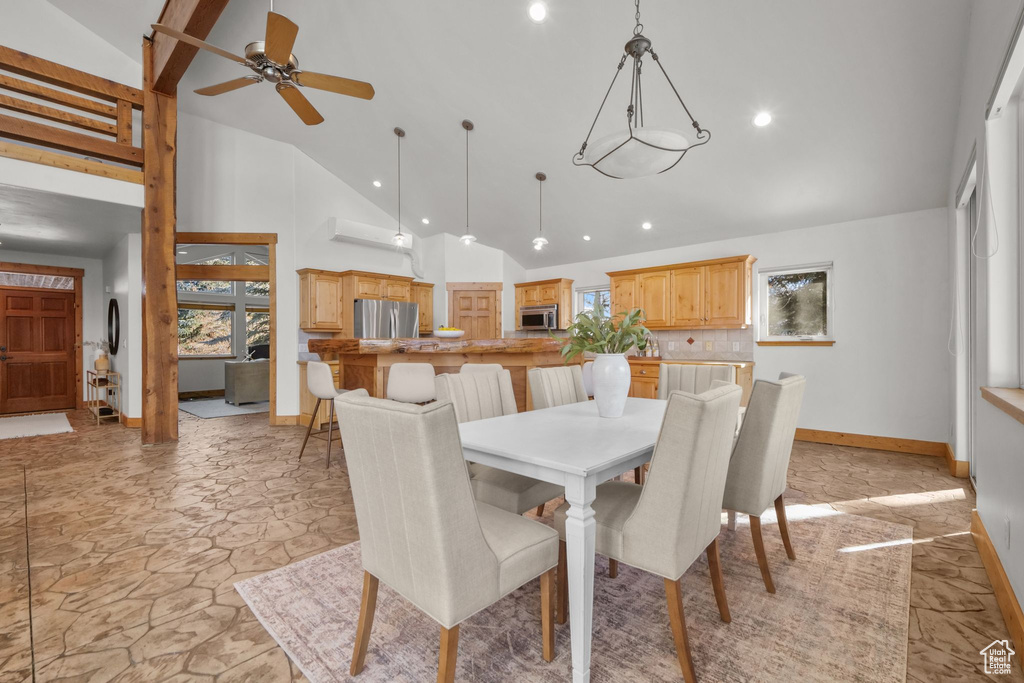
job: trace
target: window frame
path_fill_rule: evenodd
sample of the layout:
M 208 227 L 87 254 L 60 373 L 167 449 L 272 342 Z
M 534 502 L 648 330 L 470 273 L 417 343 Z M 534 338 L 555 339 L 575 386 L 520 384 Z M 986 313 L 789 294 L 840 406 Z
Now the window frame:
M 236 327 L 236 311 L 233 304 L 212 303 L 193 301 L 177 301 L 177 309 L 206 310 L 223 311 L 229 313 L 230 327 L 230 338 L 229 345 L 232 350 L 230 354 L 181 354 L 180 349 L 180 339 L 179 337 L 177 355 L 180 360 L 228 359 L 236 359 L 237 357 L 233 350 L 235 341 Z
M 835 295 L 834 261 L 758 269 L 759 312 L 757 330 L 757 343 L 767 345 L 832 345 L 836 342 Z M 826 272 L 826 317 L 827 335 L 769 335 L 768 330 L 768 311 L 769 305 L 768 278 L 772 276 L 817 272 Z
M 574 295 L 574 305 L 573 318 L 583 312 L 583 302 L 585 294 L 594 292 L 605 291 L 609 292 L 609 315 L 611 306 L 611 288 L 610 283 L 603 285 L 583 286 L 575 288 Z

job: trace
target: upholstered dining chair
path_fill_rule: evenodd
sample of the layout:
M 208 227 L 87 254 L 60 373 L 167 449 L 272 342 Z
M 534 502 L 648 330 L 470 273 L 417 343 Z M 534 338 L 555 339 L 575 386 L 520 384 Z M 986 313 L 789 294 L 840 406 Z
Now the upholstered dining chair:
M 389 368 L 386 392 L 388 399 L 406 403 L 425 403 L 435 400 L 434 367 L 428 363 L 398 363 Z
M 503 369 L 499 372 L 476 372 L 438 375 L 435 379 L 438 400 L 452 402 L 459 423 L 517 413 L 517 408 L 509 370 Z M 538 516 L 542 515 L 547 502 L 564 494 L 564 487 L 479 464 L 473 464 L 469 467 L 473 489 L 477 500 L 516 514 L 521 514 L 534 508 Z
M 773 504 L 776 510 L 779 528 L 787 555 L 791 561 L 797 559 L 790 540 L 783 496 L 786 488 L 788 467 L 806 382 L 804 377 L 784 372 L 778 381 L 757 380 L 754 384 L 739 433 L 733 448 L 722 506 L 730 513 L 730 527 L 734 529 L 733 514 L 737 512 L 748 514 L 753 543 L 763 581 L 768 592 L 775 593 L 761 533 L 760 515 Z
M 685 625 L 680 578 L 702 552 L 706 552 L 713 589 L 722 621 L 730 621 L 719 556 L 718 540 L 721 524 L 721 502 L 724 492 L 738 408 L 742 392 L 738 384 L 717 388 L 699 395 L 674 392 L 669 395 L 665 416 L 652 458 L 648 481 L 642 486 L 631 482 L 613 481 L 598 485 L 593 507 L 596 526 L 596 553 L 660 576 L 664 579 L 671 625 L 679 661 L 685 680 L 690 683 L 696 679 Z M 567 503 L 555 511 L 554 524 L 560 536 L 558 591 L 558 622 L 564 623 L 567 611 L 565 533 Z
M 363 590 L 350 673 L 357 676 L 364 667 L 375 610 L 379 582 L 383 582 L 441 625 L 438 682 L 454 682 L 460 623 L 531 580 L 540 576 L 542 651 L 545 662 L 554 659 L 553 584 L 559 537 L 550 527 L 475 500 L 463 458 L 455 411 L 451 403 L 441 401 L 421 406 L 370 398 L 364 390 L 355 390 L 336 400 L 340 424 L 344 425 L 347 461 L 361 547 Z
M 681 391 L 693 394 L 700 394 L 712 388 L 712 382 L 721 381 L 736 384 L 736 367 L 731 365 L 715 365 L 671 364 L 663 363 L 659 365 L 658 384 L 658 399 L 667 399 L 671 391 Z
M 505 370 L 501 364 L 493 363 L 465 363 L 460 368 L 459 373 L 487 372 L 496 373 Z
M 327 429 L 319 429 L 317 434 L 327 432 L 327 450 L 326 467 L 330 467 L 333 436 L 334 412 L 335 407 L 333 399 L 346 392 L 344 390 L 338 390 L 335 386 L 331 369 L 327 363 L 316 361 L 309 361 L 306 368 L 308 390 L 317 399 L 300 451 L 298 460 L 301 460 L 322 402 L 326 400 L 330 402 L 328 424 Z
M 583 383 L 582 368 L 579 364 L 558 367 L 540 368 L 533 368 L 528 371 L 528 380 L 531 392 L 533 409 L 543 409 L 573 403 L 587 401 L 589 397 Z

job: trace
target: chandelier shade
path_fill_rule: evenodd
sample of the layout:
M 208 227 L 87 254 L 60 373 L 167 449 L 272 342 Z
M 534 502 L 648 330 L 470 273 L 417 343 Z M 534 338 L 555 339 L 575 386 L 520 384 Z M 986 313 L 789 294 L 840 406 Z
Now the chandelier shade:
M 665 172 L 677 165 L 691 148 L 706 144 L 712 135 L 694 119 L 665 70 L 649 39 L 641 33 L 643 26 L 640 22 L 639 0 L 636 0 L 636 23 L 632 38 L 626 43 L 615 73 L 583 144 L 573 159 L 573 165 L 590 167 L 606 176 L 617 179 L 645 177 Z M 689 135 L 670 127 L 646 127 L 642 83 L 643 62 L 648 53 L 659 68 L 695 132 Z M 630 96 L 626 112 L 626 128 L 591 143 L 590 138 L 595 129 L 617 79 L 629 58 L 632 58 Z

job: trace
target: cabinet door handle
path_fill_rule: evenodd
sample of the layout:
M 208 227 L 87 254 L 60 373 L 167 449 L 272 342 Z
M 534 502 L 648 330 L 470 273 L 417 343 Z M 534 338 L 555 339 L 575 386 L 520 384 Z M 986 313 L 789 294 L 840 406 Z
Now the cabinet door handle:
M 642 369 L 639 374 L 644 375 L 646 375 L 646 369 Z

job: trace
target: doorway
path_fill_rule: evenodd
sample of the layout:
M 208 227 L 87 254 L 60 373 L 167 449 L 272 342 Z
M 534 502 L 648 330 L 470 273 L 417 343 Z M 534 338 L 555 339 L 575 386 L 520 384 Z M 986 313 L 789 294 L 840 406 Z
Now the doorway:
M 6 414 L 67 410 L 82 406 L 82 375 L 81 270 L 0 262 L 0 414 Z
M 448 315 L 449 325 L 466 331 L 463 339 L 502 339 L 502 313 L 501 308 L 502 282 L 451 282 L 447 284 L 448 296 Z

